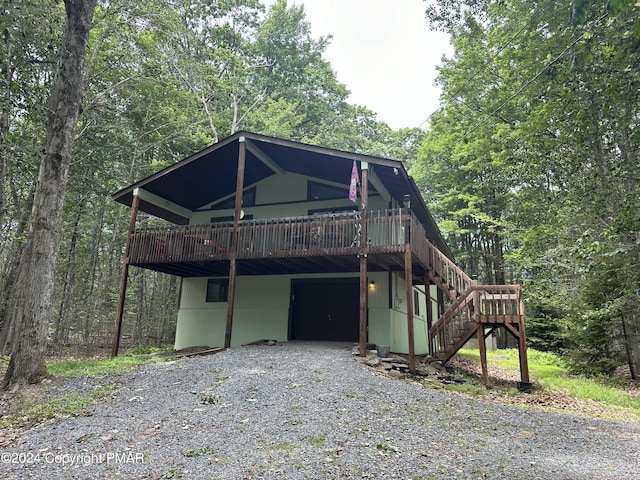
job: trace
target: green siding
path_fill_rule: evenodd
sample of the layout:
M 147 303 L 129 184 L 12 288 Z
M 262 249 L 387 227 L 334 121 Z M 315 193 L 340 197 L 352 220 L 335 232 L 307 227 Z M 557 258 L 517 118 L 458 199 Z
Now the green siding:
M 232 334 L 232 347 L 263 339 L 287 341 L 288 335 L 291 279 L 307 278 L 333 278 L 358 277 L 353 274 L 336 274 L 304 275 L 295 275 L 238 277 Z M 400 274 L 390 275 L 386 272 L 370 272 L 368 279 L 375 282 L 375 288 L 369 288 L 368 343 L 388 345 L 396 353 L 408 353 L 408 336 L 406 320 L 406 299 L 404 295 L 404 280 Z M 223 346 L 227 307 L 227 302 L 211 303 L 205 302 L 207 278 L 185 278 L 183 281 L 175 344 L 176 349 L 194 346 Z M 414 330 L 416 354 L 426 354 L 428 349 L 425 301 L 424 296 L 420 293 L 420 315 L 414 316 Z M 390 277 L 392 281 L 392 298 L 397 291 L 402 301 L 396 309 L 389 308 L 389 281 Z
M 237 277 L 236 298 L 232 331 L 232 347 L 262 339 L 287 340 L 289 300 L 289 279 L 278 276 L 267 277 Z M 218 346 L 224 345 L 224 333 L 226 324 L 227 302 L 206 303 L 205 297 L 207 278 L 184 278 L 182 286 L 182 292 L 176 333 L 175 348 L 179 349 L 197 345 Z
M 391 340 L 389 298 L 389 274 L 386 272 L 370 272 L 368 276 L 369 281 L 374 281 L 375 285 L 373 289 L 369 288 L 368 292 L 369 296 L 368 301 L 368 342 L 377 345 L 391 345 Z
M 309 210 L 352 207 L 357 209 L 360 204 L 356 205 L 348 199 L 348 186 L 349 178 L 345 179 L 344 189 L 345 191 L 344 198 L 340 199 L 317 201 L 307 201 L 307 184 L 309 177 L 291 173 L 283 175 L 274 175 L 256 184 L 256 202 L 258 206 L 242 208 L 246 215 L 253 215 L 253 219 L 282 218 L 287 217 L 304 216 L 308 215 Z M 211 217 L 233 216 L 233 208 L 224 210 L 208 210 L 194 213 L 190 220 L 190 224 L 205 224 L 210 222 Z M 388 203 L 380 196 L 372 196 L 369 202 L 369 210 L 388 209 Z
M 390 344 L 392 352 L 408 354 L 408 339 L 407 316 L 406 282 L 401 274 L 394 273 L 393 278 L 393 296 L 398 297 L 401 301 L 397 307 L 392 309 L 390 317 L 391 325 L 391 340 Z M 414 315 L 414 339 L 415 353 L 421 355 L 428 353 L 428 332 L 426 314 L 426 300 L 424 294 L 419 291 L 420 315 Z

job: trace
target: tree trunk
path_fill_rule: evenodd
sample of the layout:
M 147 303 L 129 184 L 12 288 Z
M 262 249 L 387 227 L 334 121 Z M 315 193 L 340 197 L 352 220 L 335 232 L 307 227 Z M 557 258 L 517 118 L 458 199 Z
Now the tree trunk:
M 11 259 L 7 273 L 1 285 L 0 294 L 0 355 L 6 355 L 10 353 L 10 343 L 12 339 L 12 333 L 14 324 L 16 300 L 18 292 L 16 284 L 17 277 L 20 265 L 20 260 L 24 250 L 23 243 L 19 241 L 14 241 L 9 256 Z M 28 202 L 22 207 L 22 211 L 16 227 L 15 235 L 19 240 L 25 233 L 28 226 L 30 212 L 32 208 L 33 190 L 33 186 L 28 196 Z
M 637 381 L 640 370 L 640 347 L 639 343 L 640 337 L 635 320 L 635 315 L 631 315 L 632 322 L 627 322 L 624 316 L 621 319 L 622 329 L 624 342 L 631 378 Z
M 76 253 L 77 241 L 79 234 L 79 226 L 81 219 L 84 214 L 84 209 L 81 203 L 76 214 L 68 253 L 65 261 L 67 270 L 64 276 L 64 282 L 61 289 L 61 298 L 54 329 L 53 342 L 57 345 L 59 344 L 62 332 L 65 326 L 65 318 L 69 317 L 69 312 L 67 305 L 73 301 L 73 295 L 76 271 Z
M 55 261 L 59 249 L 64 198 L 83 89 L 83 68 L 93 16 L 97 0 L 64 0 L 66 16 L 60 51 L 60 57 L 49 100 L 49 115 L 46 126 L 45 150 L 40 166 L 32 213 L 30 230 L 18 279 L 18 284 L 23 296 L 17 311 L 11 359 L 4 380 L 4 386 L 39 382 L 46 374 L 45 360 L 54 277 Z

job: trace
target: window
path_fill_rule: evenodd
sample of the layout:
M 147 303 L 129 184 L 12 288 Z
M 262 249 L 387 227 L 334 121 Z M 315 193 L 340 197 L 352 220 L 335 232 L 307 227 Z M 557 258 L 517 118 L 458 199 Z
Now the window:
M 324 184 L 312 181 L 309 181 L 307 191 L 307 200 L 312 201 L 318 200 L 341 199 L 348 198 L 348 184 L 344 187 L 338 187 Z
M 233 222 L 234 218 L 233 214 L 232 216 L 227 216 L 211 217 L 210 221 L 211 223 L 222 222 Z M 253 218 L 253 214 L 245 214 L 244 216 L 240 216 L 242 220 L 252 220 Z
M 206 298 L 206 302 L 225 302 L 228 300 L 228 296 L 229 280 L 225 278 L 226 279 L 208 279 L 207 285 Z
M 414 290 L 414 307 L 414 314 L 416 315 L 420 315 L 420 299 L 419 292 L 416 290 Z
M 211 223 L 220 222 L 233 222 L 234 218 L 233 214 L 232 216 L 225 216 L 211 217 L 210 221 Z
M 310 201 L 326 200 L 341 199 L 348 199 L 349 185 L 345 183 L 345 186 L 337 186 L 325 184 L 313 181 L 308 181 L 307 188 L 307 200 Z M 370 196 L 374 196 L 379 194 L 372 185 L 369 185 L 368 194 Z M 361 196 L 359 192 L 357 196 Z
M 256 187 L 252 187 L 243 191 L 242 206 L 247 207 L 256 206 Z M 226 209 L 235 209 L 235 195 L 229 198 L 211 206 L 211 209 L 215 210 Z

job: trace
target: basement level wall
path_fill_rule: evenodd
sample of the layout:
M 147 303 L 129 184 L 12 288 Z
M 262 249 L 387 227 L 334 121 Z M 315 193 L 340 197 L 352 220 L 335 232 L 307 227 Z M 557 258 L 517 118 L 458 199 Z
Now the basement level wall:
M 292 279 L 358 278 L 352 274 L 323 274 L 317 275 L 243 276 L 237 278 L 237 284 L 231 345 L 236 346 L 264 339 L 287 341 L 289 337 L 290 295 Z M 224 345 L 224 335 L 226 322 L 227 302 L 206 302 L 207 277 L 197 278 L 183 278 L 175 341 L 175 349 L 197 346 L 219 347 Z M 406 297 L 398 304 L 393 296 L 395 285 L 404 297 L 404 281 L 401 276 L 384 272 L 370 272 L 368 282 L 374 281 L 374 285 L 368 287 L 368 343 L 391 345 L 391 350 L 398 353 L 408 353 L 406 318 Z M 426 301 L 420 292 L 420 314 L 414 317 L 414 333 L 416 340 L 416 354 L 427 353 L 426 320 Z

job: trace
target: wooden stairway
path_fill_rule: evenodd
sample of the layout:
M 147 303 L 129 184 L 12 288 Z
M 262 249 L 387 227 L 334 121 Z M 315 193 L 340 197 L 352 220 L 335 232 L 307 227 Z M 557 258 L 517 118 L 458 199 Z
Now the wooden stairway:
M 429 243 L 428 248 L 428 274 L 430 281 L 445 293 L 452 302 L 449 307 L 429 329 L 430 354 L 445 363 L 451 359 L 474 335 L 478 340 L 482 366 L 483 381 L 487 381 L 487 372 L 485 339 L 498 328 L 502 327 L 515 337 L 518 343 L 520 361 L 521 379 L 523 384 L 528 384 L 529 378 L 526 350 L 526 340 L 524 306 L 521 287 L 517 285 L 479 285 L 441 252 Z

